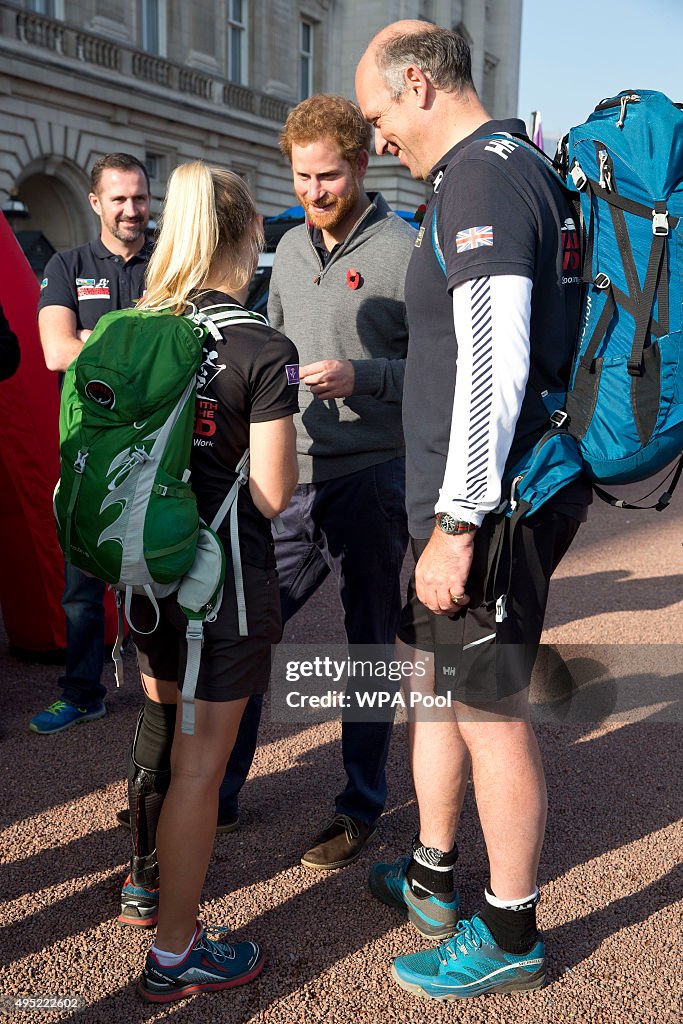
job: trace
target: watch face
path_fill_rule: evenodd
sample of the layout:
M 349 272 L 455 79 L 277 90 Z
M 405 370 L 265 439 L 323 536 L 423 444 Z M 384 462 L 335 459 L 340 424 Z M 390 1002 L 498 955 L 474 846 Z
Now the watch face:
M 454 517 L 447 513 L 439 513 L 436 518 L 437 525 L 443 532 L 451 534 L 456 532 L 457 528 L 457 523 Z

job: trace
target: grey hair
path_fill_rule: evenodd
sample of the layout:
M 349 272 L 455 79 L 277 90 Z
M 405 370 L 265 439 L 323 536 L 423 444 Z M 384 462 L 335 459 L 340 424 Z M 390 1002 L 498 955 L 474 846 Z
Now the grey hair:
M 381 76 L 394 101 L 398 101 L 406 88 L 403 72 L 411 65 L 418 67 L 430 80 L 436 88 L 448 92 L 459 92 L 472 87 L 470 48 L 465 39 L 456 32 L 438 27 L 430 27 L 424 31 L 393 36 L 376 48 L 376 63 Z

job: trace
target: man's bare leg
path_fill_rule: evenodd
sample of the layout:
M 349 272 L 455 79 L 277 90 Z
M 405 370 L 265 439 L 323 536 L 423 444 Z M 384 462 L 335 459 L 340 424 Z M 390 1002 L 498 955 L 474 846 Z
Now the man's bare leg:
M 414 709 L 408 709 L 410 762 L 420 817 L 420 841 L 424 846 L 438 849 L 445 852 L 453 848 L 470 770 L 470 754 L 463 740 L 453 709 L 421 710 L 418 703 Z M 410 693 L 434 694 L 434 671 L 432 654 L 407 646 L 397 638 L 397 659 L 427 666 L 423 676 L 412 675 L 404 684 L 407 701 Z
M 547 813 L 547 793 L 539 749 L 533 729 L 528 718 L 528 689 L 501 706 L 501 714 L 461 705 L 456 706 L 460 732 L 472 758 L 472 769 L 478 812 L 489 858 L 491 886 L 494 894 L 501 900 L 523 899 L 535 891 L 540 854 L 544 837 Z

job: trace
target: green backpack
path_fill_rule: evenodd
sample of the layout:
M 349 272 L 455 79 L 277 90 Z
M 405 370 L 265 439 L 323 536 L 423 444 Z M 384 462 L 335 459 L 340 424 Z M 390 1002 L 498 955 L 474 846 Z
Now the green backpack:
M 188 660 L 182 691 L 182 730 L 194 733 L 194 696 L 200 663 L 204 621 L 214 621 L 220 607 L 225 573 L 225 555 L 216 531 L 229 513 L 232 554 L 241 635 L 248 635 L 238 533 L 237 500 L 240 488 L 248 481 L 249 453 L 247 449 L 236 468 L 237 478 L 210 525 L 202 523 L 189 477 L 195 415 L 196 376 L 207 335 L 222 341 L 219 328 L 235 323 L 268 322 L 261 316 L 237 306 L 212 306 L 210 318 L 193 307 L 189 316 L 139 309 L 113 311 L 101 317 L 78 357 L 66 371 L 60 406 L 60 476 L 53 499 L 59 540 L 67 562 L 115 587 L 120 629 L 113 652 L 118 686 L 122 677 L 121 648 L 124 612 L 132 631 L 137 631 L 129 613 L 132 594 L 147 593 L 159 620 L 158 600 L 175 592 L 187 619 Z

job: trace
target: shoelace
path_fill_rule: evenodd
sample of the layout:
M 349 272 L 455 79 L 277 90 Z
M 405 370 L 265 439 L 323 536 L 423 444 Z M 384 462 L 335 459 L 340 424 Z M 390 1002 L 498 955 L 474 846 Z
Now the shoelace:
M 359 836 L 359 829 L 355 822 L 350 816 L 340 813 L 336 813 L 324 827 L 322 831 L 325 831 L 333 826 L 338 825 L 344 828 L 346 833 L 347 840 L 350 844 L 351 841 Z
M 457 923 L 456 932 L 453 936 L 440 944 L 437 948 L 437 954 L 442 965 L 446 966 L 449 958 L 456 961 L 460 953 L 466 955 L 472 950 L 480 948 L 482 944 L 481 938 L 474 928 L 470 920 L 462 920 Z
M 67 702 L 63 700 L 57 700 L 50 706 L 46 710 L 46 712 L 55 715 L 67 707 Z
M 219 938 L 213 939 L 209 937 L 208 932 L 219 936 L 228 933 L 229 929 L 223 927 L 215 926 L 208 927 L 204 926 L 202 934 L 197 945 L 203 946 L 216 960 L 230 960 L 235 959 L 236 954 L 233 946 L 225 941 L 221 942 Z

